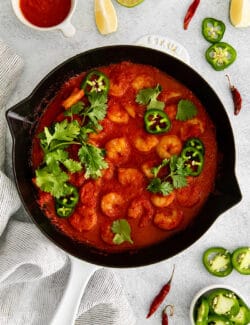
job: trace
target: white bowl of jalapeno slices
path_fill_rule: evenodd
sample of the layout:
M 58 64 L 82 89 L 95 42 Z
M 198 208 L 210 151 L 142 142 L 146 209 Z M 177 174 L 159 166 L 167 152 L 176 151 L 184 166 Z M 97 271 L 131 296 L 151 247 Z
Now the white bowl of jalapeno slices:
M 190 319 L 192 325 L 246 325 L 250 324 L 250 309 L 247 304 L 245 298 L 238 292 L 233 288 L 229 286 L 216 284 L 217 285 L 211 285 L 204 288 L 197 293 L 193 299 L 190 308 Z

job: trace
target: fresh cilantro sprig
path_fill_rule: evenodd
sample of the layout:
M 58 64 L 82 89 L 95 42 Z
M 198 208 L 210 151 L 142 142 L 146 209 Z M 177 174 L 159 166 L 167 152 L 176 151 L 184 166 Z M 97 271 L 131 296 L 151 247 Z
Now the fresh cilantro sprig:
M 176 119 L 181 121 L 185 121 L 189 119 L 191 119 L 197 115 L 197 109 L 193 102 L 189 100 L 185 100 L 183 99 L 178 102 L 177 110 Z
M 71 117 L 73 120 L 73 115 L 76 114 L 82 116 L 82 123 L 93 132 L 96 132 L 96 130 L 101 130 L 102 128 L 99 122 L 105 118 L 107 111 L 107 96 L 105 93 L 101 93 L 93 92 L 88 95 L 88 100 L 89 104 L 85 105 L 82 101 L 80 101 L 73 105 L 67 110 L 65 111 L 64 115 L 67 116 Z M 87 124 L 85 124 L 87 118 L 89 119 Z
M 80 158 L 81 163 L 85 165 L 85 177 L 88 178 L 93 178 L 95 179 L 101 176 L 102 172 L 102 169 L 106 169 L 108 166 L 107 162 L 104 159 L 104 150 L 87 143 L 86 145 L 82 146 L 81 147 L 78 152 L 79 160 Z
M 65 118 L 62 122 L 54 124 L 51 128 L 45 127 L 43 132 L 39 134 L 40 142 L 42 148 L 45 153 L 47 153 L 55 150 L 59 148 L 65 148 L 71 144 L 73 144 L 75 139 L 77 138 L 80 133 L 81 128 L 78 122 L 79 121 L 73 120 L 72 122 L 68 122 Z
M 160 93 L 162 89 L 160 85 L 158 85 L 154 88 L 147 88 L 140 90 L 136 96 L 136 102 L 140 104 L 148 106 L 147 107 L 147 109 L 158 109 L 163 110 L 165 105 L 164 102 L 158 100 L 157 98 Z
M 157 166 L 152 168 L 152 172 L 154 176 L 147 187 L 148 190 L 153 193 L 159 193 L 163 195 L 168 195 L 175 189 L 181 188 L 187 186 L 187 181 L 186 176 L 188 176 L 190 172 L 188 168 L 185 164 L 184 159 L 180 156 L 173 155 L 170 159 L 164 159 L 161 164 Z M 166 166 L 168 167 L 168 174 L 160 178 L 158 175 L 161 169 Z
M 64 184 L 70 179 L 65 170 L 74 173 L 82 170 L 84 165 L 85 171 L 85 177 L 95 179 L 101 176 L 101 171 L 109 166 L 104 159 L 105 151 L 87 142 L 89 133 L 92 133 L 102 129 L 99 123 L 105 117 L 107 109 L 107 95 L 103 94 L 93 93 L 88 96 L 88 100 L 89 104 L 87 105 L 80 101 L 73 105 L 65 112 L 65 116 L 71 117 L 71 121 L 65 120 L 56 123 L 49 128 L 45 127 L 43 132 L 39 136 L 41 146 L 44 152 L 44 156 L 43 167 L 39 168 L 35 171 L 36 175 L 36 183 L 43 191 L 51 193 L 55 197 L 59 197 L 68 194 L 64 192 L 68 189 Z M 80 161 L 73 160 L 68 157 L 68 153 L 65 149 L 73 144 L 79 145 L 78 156 Z M 76 114 L 82 117 L 82 127 L 78 121 L 72 118 Z
M 126 241 L 127 241 L 132 244 L 133 244 L 133 240 L 131 238 L 131 228 L 127 220 L 125 219 L 118 219 L 112 222 L 111 229 L 112 231 L 115 235 L 113 239 L 114 244 L 120 245 L 121 244 Z
M 58 198 L 61 196 L 65 195 L 65 183 L 68 181 L 69 177 L 67 173 L 62 171 L 61 169 L 56 166 L 54 168 L 50 165 L 49 165 L 35 171 L 36 177 L 36 185 L 44 191 L 49 193 L 55 197 Z

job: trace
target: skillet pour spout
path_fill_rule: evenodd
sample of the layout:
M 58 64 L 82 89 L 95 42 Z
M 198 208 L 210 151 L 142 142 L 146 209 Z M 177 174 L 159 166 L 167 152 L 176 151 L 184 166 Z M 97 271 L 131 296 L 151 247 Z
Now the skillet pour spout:
M 133 267 L 151 264 L 172 257 L 190 246 L 206 232 L 219 215 L 232 207 L 240 201 L 242 197 L 235 173 L 235 144 L 232 129 L 225 109 L 215 92 L 203 78 L 189 66 L 170 55 L 146 47 L 124 45 L 97 48 L 80 54 L 62 63 L 52 71 L 42 80 L 29 97 L 25 99 L 7 111 L 6 116 L 13 139 L 13 167 L 16 184 L 23 204 L 29 216 L 42 232 L 53 242 L 69 254 L 91 263 L 113 267 Z M 71 77 L 95 67 L 117 63 L 123 60 L 154 66 L 188 87 L 198 98 L 202 103 L 215 126 L 218 148 L 221 158 L 213 192 L 209 196 L 198 215 L 186 229 L 159 243 L 136 251 L 128 251 L 116 253 L 107 253 L 82 243 L 77 242 L 58 231 L 50 222 L 48 218 L 44 215 L 36 201 L 36 191 L 32 183 L 33 173 L 31 161 L 32 136 L 39 117 L 62 84 Z

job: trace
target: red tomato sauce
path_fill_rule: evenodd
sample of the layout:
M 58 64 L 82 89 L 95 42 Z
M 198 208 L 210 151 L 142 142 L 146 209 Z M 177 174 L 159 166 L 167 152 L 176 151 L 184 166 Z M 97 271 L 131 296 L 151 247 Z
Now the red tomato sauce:
M 20 0 L 20 8 L 25 18 L 31 23 L 36 26 L 41 27 L 50 27 L 55 26 L 61 23 L 67 16 L 70 10 L 71 6 L 71 0 Z
M 198 98 L 188 89 L 173 78 L 153 67 L 127 62 L 122 62 L 97 69 L 107 75 L 110 81 L 107 115 L 101 122 L 103 129 L 98 133 L 90 133 L 88 142 L 107 151 L 104 159 L 108 162 L 108 168 L 104 170 L 101 177 L 95 180 L 84 178 L 84 170 L 70 175 L 70 182 L 78 188 L 80 198 L 73 214 L 67 219 L 59 218 L 56 213 L 54 197 L 38 189 L 38 201 L 45 214 L 58 229 L 75 240 L 86 243 L 102 250 L 111 252 L 136 249 L 156 243 L 186 228 L 195 217 L 212 191 L 217 168 L 217 149 L 215 129 L 213 124 Z M 159 148 L 158 144 L 165 141 L 165 136 L 173 136 L 178 139 L 182 149 L 187 139 L 197 137 L 203 142 L 205 149 L 203 170 L 198 177 L 187 176 L 187 186 L 177 189 L 167 196 L 152 193 L 146 190 L 151 178 L 151 168 L 160 164 L 163 160 L 159 155 L 160 151 L 171 150 L 172 143 Z M 159 83 L 163 89 L 157 99 L 164 101 L 164 110 L 168 115 L 171 121 L 171 129 L 165 134 L 152 135 L 146 132 L 143 118 L 146 107 L 135 102 L 136 95 L 141 89 L 158 86 Z M 40 140 L 37 135 L 43 131 L 44 127 L 65 119 L 62 103 L 71 93 L 74 88 L 79 87 L 86 73 L 72 78 L 66 82 L 49 105 L 41 117 L 36 132 L 33 143 L 32 159 L 34 169 L 38 168 L 42 162 L 44 154 L 40 146 Z M 111 230 L 111 223 L 120 218 L 126 219 L 131 227 L 131 236 L 133 243 L 125 242 L 119 245 L 113 243 L 114 234 Z M 193 102 L 197 109 L 197 115 L 193 118 L 184 122 L 176 119 L 177 105 L 180 99 L 187 99 Z M 76 145 L 69 148 L 70 155 L 76 159 L 78 147 Z M 112 154 L 121 148 L 121 152 L 117 156 Z M 84 230 L 87 224 L 91 229 Z M 123 148 L 124 140 L 127 145 Z

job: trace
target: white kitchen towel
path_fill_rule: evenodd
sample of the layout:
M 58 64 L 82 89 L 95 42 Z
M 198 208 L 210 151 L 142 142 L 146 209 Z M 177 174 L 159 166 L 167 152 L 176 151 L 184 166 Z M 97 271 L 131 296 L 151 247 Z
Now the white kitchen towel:
M 18 77 L 23 66 L 22 60 L 0 39 L 0 325 L 49 325 L 57 305 L 63 294 L 70 270 L 70 264 L 68 256 L 48 240 L 37 228 L 34 224 L 23 220 L 21 205 L 14 183 L 4 173 L 6 123 L 4 115 L 6 103 L 15 86 Z M 100 268 L 91 277 L 82 298 L 76 321 L 76 325 L 131 325 L 135 324 L 135 318 L 119 281 L 111 269 Z

